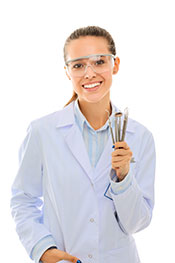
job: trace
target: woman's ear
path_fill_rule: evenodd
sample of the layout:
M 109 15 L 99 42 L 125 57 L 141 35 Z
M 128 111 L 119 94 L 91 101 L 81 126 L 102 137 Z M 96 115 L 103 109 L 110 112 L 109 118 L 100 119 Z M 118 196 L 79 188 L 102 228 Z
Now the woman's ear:
M 119 57 L 116 57 L 114 63 L 113 74 L 117 74 L 117 73 L 119 69 L 120 61 Z
M 67 71 L 66 66 L 64 67 L 65 71 L 65 72 L 69 80 L 71 80 L 71 79 Z

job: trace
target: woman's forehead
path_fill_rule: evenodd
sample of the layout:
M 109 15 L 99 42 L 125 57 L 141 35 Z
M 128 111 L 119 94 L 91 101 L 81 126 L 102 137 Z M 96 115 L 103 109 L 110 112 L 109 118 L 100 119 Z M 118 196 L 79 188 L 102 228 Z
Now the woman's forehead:
M 89 36 L 84 36 L 86 37 L 81 37 L 77 39 L 73 40 L 68 44 L 67 49 L 67 59 L 73 59 L 79 57 L 87 56 L 93 54 L 104 54 L 109 53 L 108 44 L 107 40 L 103 37 Z

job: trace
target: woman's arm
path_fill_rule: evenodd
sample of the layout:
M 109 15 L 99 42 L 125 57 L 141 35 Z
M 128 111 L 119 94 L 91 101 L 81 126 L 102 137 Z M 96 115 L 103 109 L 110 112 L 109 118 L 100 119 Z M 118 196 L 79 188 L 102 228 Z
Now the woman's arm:
M 125 233 L 130 234 L 137 232 L 144 228 L 148 226 L 151 220 L 152 216 L 152 212 L 154 205 L 154 189 L 155 167 L 155 150 L 154 141 L 151 133 L 147 131 L 142 138 L 142 141 L 136 167 L 136 169 L 133 164 L 130 164 L 130 168 L 128 173 L 121 182 L 113 182 L 111 179 L 111 193 L 116 210 L 116 217 L 119 224 L 121 228 Z
M 12 186 L 12 190 L 11 207 L 12 215 L 16 224 L 16 230 L 22 243 L 27 251 L 27 252 L 32 259 L 32 251 L 35 245 L 41 240 L 45 237 L 52 235 L 48 230 L 43 223 L 43 216 L 41 207 L 43 206 L 42 195 L 42 187 L 43 165 L 43 160 L 41 147 L 39 139 L 37 132 L 37 128 L 35 123 L 31 123 L 27 130 L 27 134 L 20 148 L 19 155 L 19 168 L 16 177 Z M 49 244 L 46 244 L 46 247 L 56 245 L 53 239 L 49 239 Z

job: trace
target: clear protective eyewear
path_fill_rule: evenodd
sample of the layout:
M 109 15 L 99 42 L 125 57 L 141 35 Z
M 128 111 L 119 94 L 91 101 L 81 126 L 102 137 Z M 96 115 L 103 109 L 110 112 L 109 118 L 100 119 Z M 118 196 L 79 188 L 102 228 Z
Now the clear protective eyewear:
M 113 68 L 114 64 L 115 56 L 112 54 L 92 54 L 94 55 L 84 56 L 70 60 L 69 59 L 66 63 L 66 65 L 71 76 L 78 77 L 80 77 L 84 76 L 87 70 L 88 66 L 90 66 L 92 70 L 96 73 L 100 74 L 111 70 Z

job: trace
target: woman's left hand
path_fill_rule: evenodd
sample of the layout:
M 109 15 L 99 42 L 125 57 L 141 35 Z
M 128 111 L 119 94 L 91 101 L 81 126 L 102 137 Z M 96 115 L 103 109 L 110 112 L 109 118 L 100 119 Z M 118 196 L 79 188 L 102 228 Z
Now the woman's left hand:
M 131 158 L 132 158 L 132 153 L 129 147 L 126 142 L 116 142 L 115 145 L 115 149 L 112 153 L 112 168 L 116 170 L 117 177 L 119 178 L 119 181 L 121 181 L 125 178 L 129 171 Z

